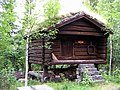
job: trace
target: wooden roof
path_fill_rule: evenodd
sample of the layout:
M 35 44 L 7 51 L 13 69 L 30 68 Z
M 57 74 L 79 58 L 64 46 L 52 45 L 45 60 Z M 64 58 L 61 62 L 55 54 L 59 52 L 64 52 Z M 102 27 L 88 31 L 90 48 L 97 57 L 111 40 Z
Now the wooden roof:
M 106 27 L 104 23 L 99 20 L 95 18 L 91 15 L 88 14 L 83 11 L 78 11 L 80 12 L 72 13 L 67 14 L 69 15 L 63 16 L 58 17 L 60 18 L 60 22 L 59 22 L 55 25 L 48 28 L 48 30 L 56 28 L 59 28 L 73 22 L 80 19 L 84 18 L 91 22 L 92 23 L 100 28 L 102 29 L 100 30 L 103 30 L 111 34 L 112 34 L 112 31 L 108 28 Z M 25 33 L 25 35 L 29 35 L 27 34 L 31 35 L 31 33 L 37 30 L 38 32 L 40 29 L 41 28 L 37 25 L 35 25 L 31 30 L 27 30 Z
M 109 31 L 109 29 L 105 27 L 105 24 L 92 16 L 88 14 L 83 11 L 79 11 L 81 12 L 74 13 L 70 13 L 70 14 L 66 16 L 62 16 L 61 19 L 61 21 L 56 24 L 55 28 L 58 28 L 73 22 L 82 18 L 84 18 L 91 22 L 95 25 L 102 29 L 106 30 L 104 31 Z

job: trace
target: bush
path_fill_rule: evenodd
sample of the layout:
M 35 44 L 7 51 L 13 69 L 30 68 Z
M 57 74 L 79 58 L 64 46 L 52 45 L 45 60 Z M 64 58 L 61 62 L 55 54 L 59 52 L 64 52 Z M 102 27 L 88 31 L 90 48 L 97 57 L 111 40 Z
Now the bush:
M 9 67 L 7 68 L 5 68 L 0 71 L 0 80 L 1 78 L 0 82 L 1 80 L 0 84 L 0 88 L 6 90 L 4 89 L 9 90 L 10 90 L 10 87 L 16 83 L 16 79 L 13 74 L 14 73 L 14 69 Z

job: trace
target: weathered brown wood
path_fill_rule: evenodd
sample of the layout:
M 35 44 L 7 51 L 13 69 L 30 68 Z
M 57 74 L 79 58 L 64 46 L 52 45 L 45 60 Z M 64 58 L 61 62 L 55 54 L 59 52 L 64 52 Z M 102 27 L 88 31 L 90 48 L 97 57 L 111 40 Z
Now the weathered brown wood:
M 40 57 L 41 59 L 42 55 L 43 54 L 29 54 L 29 57 Z M 50 57 L 50 54 L 45 54 L 45 57 Z
M 99 54 L 98 57 L 99 58 L 105 59 L 106 58 L 106 54 Z
M 29 60 L 33 61 L 31 60 L 36 61 L 42 61 L 42 58 L 33 57 L 29 57 Z
M 31 46 L 42 46 L 41 42 L 36 42 L 38 43 L 31 43 Z
M 89 55 L 88 52 L 75 52 L 75 56 L 84 56 Z
M 82 64 L 82 63 L 84 64 L 87 63 L 85 64 L 90 63 L 98 63 L 99 64 L 106 63 L 106 60 L 102 59 L 93 60 L 95 59 L 91 60 L 63 60 L 55 61 L 55 60 L 50 63 L 51 64 Z
M 107 43 L 106 42 L 102 42 L 97 44 L 99 46 L 107 46 Z
M 89 44 L 88 45 L 84 44 L 86 45 L 81 45 L 77 44 L 77 46 L 75 43 L 74 48 L 81 48 L 79 49 L 83 48 L 86 49 L 87 48 Z
M 92 19 L 92 20 L 86 16 L 81 17 L 77 16 L 76 18 L 73 18 L 69 20 L 61 22 L 62 23 L 58 26 L 57 27 L 59 30 L 56 39 L 52 40 L 53 43 L 51 47 L 52 48 L 51 50 L 45 49 L 44 56 L 45 54 L 45 62 L 51 64 L 72 64 L 77 63 L 75 64 L 84 63 L 106 63 L 107 53 L 107 35 L 104 34 L 107 32 L 100 30 L 104 27 L 101 28 L 101 25 Z M 42 49 L 42 40 L 40 39 L 32 39 L 29 45 L 29 62 L 33 63 L 37 63 L 42 64 L 42 54 L 43 56 Z M 95 48 L 90 48 L 88 47 L 92 46 Z M 93 52 L 93 51 L 95 52 L 91 54 L 88 52 Z M 45 41 L 46 43 L 46 40 Z
M 106 54 L 106 50 L 98 50 L 97 52 L 100 54 Z
M 98 59 L 97 56 L 80 56 L 70 57 L 58 56 L 60 57 L 56 57 L 60 60 L 81 60 L 86 59 L 84 60 L 96 59 L 94 60 Z
M 82 32 L 72 31 L 74 32 L 70 31 L 59 31 L 59 35 L 60 34 L 73 35 L 84 35 L 97 36 L 104 36 L 104 34 L 103 33 L 91 32 L 87 33 L 89 32 Z
M 95 27 L 95 25 L 91 25 L 91 23 L 87 22 L 84 20 L 78 20 L 68 25 L 74 25 L 78 26 L 91 27 Z
M 102 50 L 106 50 L 107 47 L 105 46 L 97 46 L 97 49 Z
M 42 47 L 38 46 L 34 47 L 36 46 L 32 47 L 30 47 L 29 50 L 42 50 Z
M 28 52 L 29 54 L 32 53 L 41 54 L 42 53 L 42 49 L 39 49 L 35 50 L 31 50 Z M 52 52 L 51 50 L 47 49 L 45 49 L 45 54 L 48 54 Z
M 63 27 L 59 30 L 64 31 L 75 31 L 88 32 L 101 32 L 101 30 L 97 30 L 96 28 L 88 27 L 76 26 L 65 26 Z
M 87 48 L 74 48 L 74 52 L 87 52 Z
M 58 60 L 58 58 L 54 55 L 56 54 L 52 53 L 52 59 L 54 60 Z
M 58 47 L 53 47 L 55 48 L 51 51 L 56 52 L 60 52 L 60 47 L 56 48 Z
M 41 58 L 33 57 L 29 57 L 30 62 L 31 61 L 35 61 L 42 62 L 42 60 L 43 62 L 42 57 Z M 45 56 L 45 61 L 50 61 L 52 59 L 50 57 L 46 58 Z
M 42 39 L 34 39 L 36 40 L 31 40 L 30 43 L 35 43 L 42 42 Z

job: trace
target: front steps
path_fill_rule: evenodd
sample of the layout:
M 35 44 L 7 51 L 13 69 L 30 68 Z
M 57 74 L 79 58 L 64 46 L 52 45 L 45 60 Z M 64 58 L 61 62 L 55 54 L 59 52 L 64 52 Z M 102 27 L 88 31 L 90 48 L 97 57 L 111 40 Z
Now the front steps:
M 76 81 L 79 82 L 80 82 L 84 79 L 82 78 L 86 78 L 85 75 L 87 75 L 87 78 L 91 79 L 90 80 L 90 82 L 103 82 L 104 80 L 103 81 L 103 77 L 104 76 L 100 75 L 100 71 L 97 70 L 97 67 L 96 69 L 94 64 L 79 64 L 79 65 L 76 71 L 77 77 Z

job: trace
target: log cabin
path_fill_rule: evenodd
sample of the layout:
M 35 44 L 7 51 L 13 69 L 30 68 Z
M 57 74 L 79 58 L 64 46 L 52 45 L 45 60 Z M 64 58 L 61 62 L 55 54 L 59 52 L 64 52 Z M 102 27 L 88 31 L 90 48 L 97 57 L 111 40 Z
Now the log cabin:
M 44 66 L 45 71 L 47 71 L 49 66 L 54 65 L 61 65 L 66 64 L 70 65 L 79 64 L 103 64 L 107 63 L 107 39 L 109 35 L 110 31 L 110 30 L 105 27 L 104 23 L 89 15 L 82 11 L 81 12 L 73 13 L 72 12 L 71 16 L 66 17 L 58 23 L 56 24 L 55 28 L 57 28 L 59 30 L 54 40 L 52 40 L 53 44 L 51 45 L 51 49 L 50 49 L 39 47 L 45 43 L 42 39 L 31 39 L 31 41 L 29 45 L 28 55 L 29 63 L 29 70 L 31 70 L 31 64 L 39 64 L 43 65 L 44 64 L 45 68 Z

